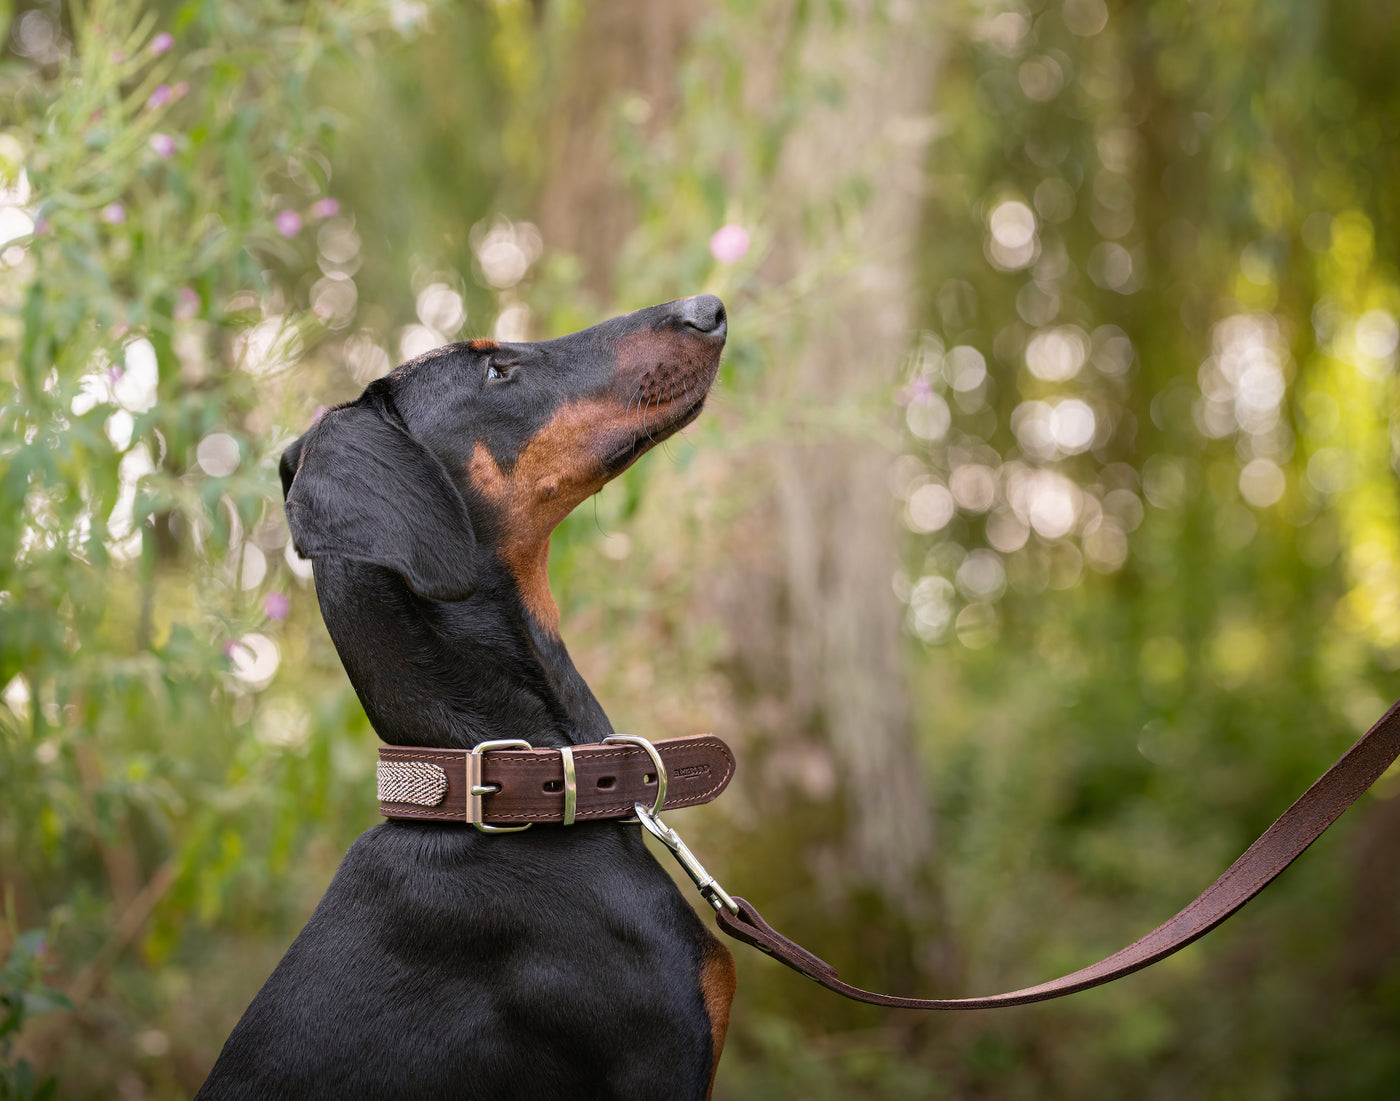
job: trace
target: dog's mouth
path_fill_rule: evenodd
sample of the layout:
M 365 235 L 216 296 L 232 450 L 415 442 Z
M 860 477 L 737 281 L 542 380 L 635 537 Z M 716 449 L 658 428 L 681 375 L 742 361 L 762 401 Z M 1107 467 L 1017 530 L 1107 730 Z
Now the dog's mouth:
M 700 414 L 707 398 L 712 377 L 699 387 L 693 398 L 677 412 L 668 409 L 656 419 L 655 423 L 648 421 L 644 412 L 641 416 L 642 422 L 637 429 L 637 434 L 630 440 L 621 444 L 603 460 L 603 467 L 608 479 L 619 474 L 654 446 L 668 439 L 692 423 Z M 639 417 L 634 409 L 633 418 Z

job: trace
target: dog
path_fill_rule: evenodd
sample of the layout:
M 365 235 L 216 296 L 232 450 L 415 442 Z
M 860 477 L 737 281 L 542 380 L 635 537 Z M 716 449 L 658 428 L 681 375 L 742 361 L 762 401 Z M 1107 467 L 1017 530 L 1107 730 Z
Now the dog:
M 467 749 L 489 739 L 523 739 L 537 747 L 575 746 L 613 735 L 608 718 L 565 650 L 546 572 L 550 533 L 573 508 L 699 414 L 716 375 L 728 328 L 724 305 L 710 294 L 636 311 L 554 341 L 504 344 L 482 339 L 446 346 L 405 363 L 323 417 L 284 451 L 279 468 L 293 544 L 312 564 L 322 616 L 358 697 L 380 739 L 392 745 Z M 640 828 L 612 820 L 494 837 L 456 823 L 388 821 L 355 840 L 314 913 L 231 1033 L 197 1099 L 293 1099 L 702 1099 L 711 1091 L 735 986 L 733 961 L 644 846 Z

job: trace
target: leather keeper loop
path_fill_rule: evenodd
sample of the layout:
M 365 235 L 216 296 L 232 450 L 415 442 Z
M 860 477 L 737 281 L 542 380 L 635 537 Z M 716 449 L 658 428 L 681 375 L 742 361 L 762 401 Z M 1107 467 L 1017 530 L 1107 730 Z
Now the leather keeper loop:
M 563 808 L 561 824 L 565 826 L 573 825 L 576 819 L 577 803 L 577 779 L 572 747 L 565 746 L 559 749 L 563 774 Z

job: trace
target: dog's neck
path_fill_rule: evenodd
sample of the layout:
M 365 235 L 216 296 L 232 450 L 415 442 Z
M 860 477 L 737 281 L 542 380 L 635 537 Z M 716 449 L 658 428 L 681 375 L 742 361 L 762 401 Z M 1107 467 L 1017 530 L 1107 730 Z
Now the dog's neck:
M 538 576 L 534 580 L 533 595 L 521 594 L 517 607 L 535 659 L 544 674 L 554 696 L 569 717 L 571 730 L 570 742 L 577 744 L 599 741 L 615 731 L 597 699 L 574 665 L 561 636 L 557 606 L 549 589 L 547 572 L 548 546 L 547 540 L 538 558 Z M 512 581 L 518 581 L 515 568 L 509 570 Z
M 482 548 L 480 584 L 469 600 L 446 604 L 419 597 L 392 570 L 344 559 L 322 559 L 316 563 L 317 591 L 324 619 L 352 683 L 378 735 L 389 744 L 466 747 L 490 739 L 519 738 L 541 747 L 595 742 L 613 732 L 607 716 L 573 664 L 554 622 L 540 622 L 523 596 L 512 567 L 489 548 Z

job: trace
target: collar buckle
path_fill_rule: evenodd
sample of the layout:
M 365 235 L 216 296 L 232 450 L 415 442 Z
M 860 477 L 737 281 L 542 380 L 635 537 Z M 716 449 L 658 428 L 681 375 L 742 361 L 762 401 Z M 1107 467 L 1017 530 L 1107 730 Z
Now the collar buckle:
M 465 759 L 467 793 L 465 809 L 465 820 L 484 833 L 494 834 L 520 832 L 530 828 L 531 823 L 518 826 L 492 826 L 483 821 L 482 796 L 500 791 L 500 785 L 482 783 L 482 754 L 494 749 L 518 749 L 529 750 L 533 748 L 530 743 L 521 739 L 487 740 L 476 745 Z

